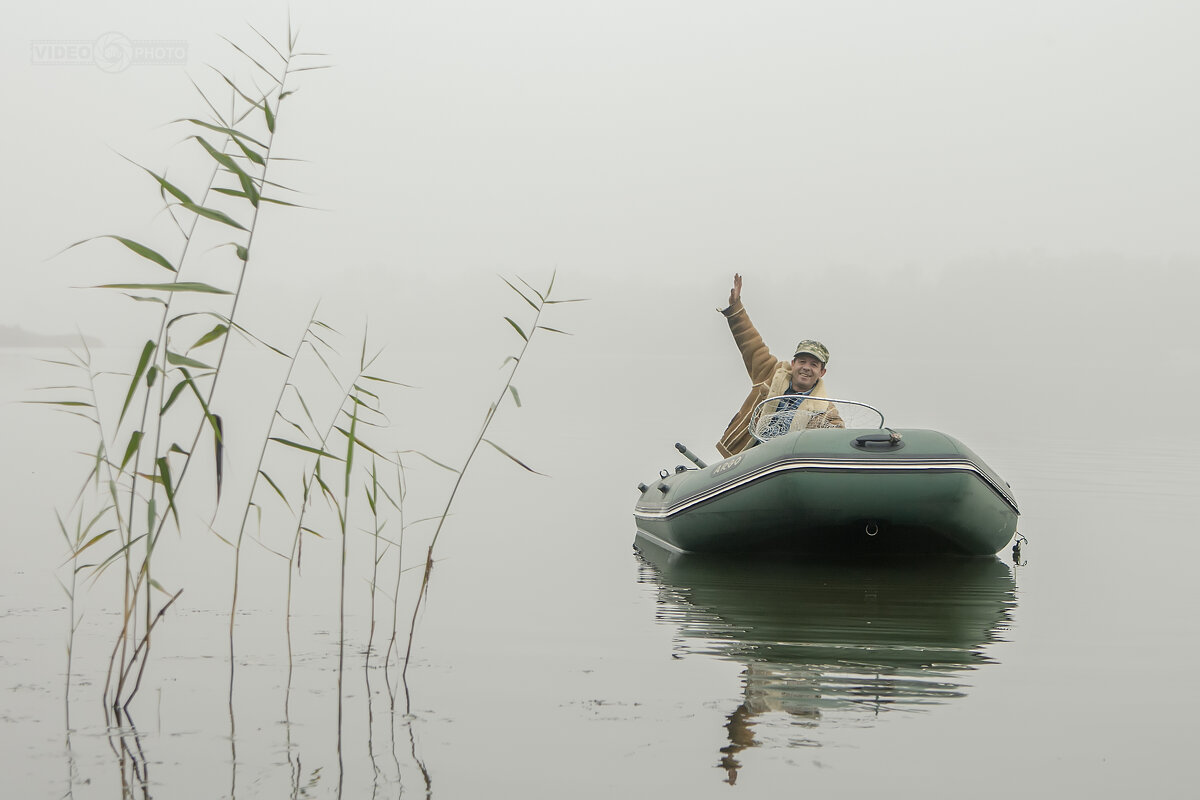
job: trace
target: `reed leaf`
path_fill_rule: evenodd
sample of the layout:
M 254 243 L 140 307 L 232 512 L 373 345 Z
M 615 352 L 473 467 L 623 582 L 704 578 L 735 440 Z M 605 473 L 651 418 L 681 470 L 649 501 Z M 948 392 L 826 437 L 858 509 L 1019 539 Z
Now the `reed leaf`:
M 26 404 L 35 405 L 47 405 L 67 407 L 79 407 L 94 408 L 93 404 L 87 401 L 67 400 L 29 400 L 21 402 Z
M 54 511 L 55 517 L 61 533 L 66 541 L 68 548 L 73 551 L 76 543 L 68 532 L 65 524 L 59 511 L 56 508 Z M 75 555 L 72 551 L 72 557 Z
M 224 213 L 214 209 L 189 202 L 180 204 L 185 208 L 200 216 L 225 224 L 243 231 L 248 231 L 245 227 Z
M 503 448 L 494 442 L 484 437 L 482 441 L 490 445 L 502 454 L 524 469 L 532 473 L 547 477 L 544 473 L 539 472 L 526 464 L 508 452 Z
M 336 461 L 342 461 L 343 459 L 336 455 L 327 451 L 287 439 L 280 437 L 269 437 L 270 442 L 271 440 L 283 445 L 323 457 L 330 458 Z
M 184 118 L 175 121 L 178 122 L 186 122 L 215 132 L 224 134 L 234 141 L 239 143 L 243 140 L 252 143 L 257 146 L 264 149 L 270 149 L 268 145 L 249 135 L 242 131 L 226 126 L 217 125 L 195 118 Z
M 510 384 L 508 388 L 512 396 L 517 407 L 521 407 L 521 402 L 518 391 L 515 385 Z
M 174 273 L 178 271 L 166 257 L 154 250 L 131 239 L 115 235 L 102 235 L 75 243 L 72 247 L 82 244 L 93 239 L 107 238 L 117 241 L 136 254 Z
M 354 444 L 381 458 L 390 462 L 390 460 L 364 442 L 356 435 L 350 432 L 356 430 L 357 423 L 361 421 L 356 416 L 352 416 L 351 430 L 347 430 L 339 426 L 334 426 L 335 430 L 342 434 L 348 441 L 352 440 Z
M 506 279 L 500 276 L 502 281 L 507 285 L 532 307 L 536 311 L 538 310 L 538 306 L 513 284 Z
M 78 384 L 57 384 L 45 386 L 32 387 L 32 391 L 47 391 L 70 390 L 87 391 L 88 387 Z M 76 365 L 53 361 L 45 359 L 38 359 L 43 363 L 52 364 L 57 363 L 74 368 L 76 368 Z
M 253 163 L 259 166 L 266 166 L 265 158 L 259 153 L 248 146 L 238 137 L 233 137 L 232 140 L 238 147 L 246 158 Z
M 166 180 L 164 176 L 159 175 L 147 168 L 141 167 L 143 170 L 158 182 L 161 188 L 181 202 L 188 203 L 192 202 L 190 197 L 182 190 L 173 184 Z
M 222 39 L 241 54 L 252 63 L 265 73 L 276 85 L 280 85 L 282 81 L 273 73 L 235 43 L 222 35 Z M 273 126 L 269 129 L 274 132 Z
M 300 405 L 305 415 L 313 429 L 317 429 L 317 424 L 310 411 L 304 399 L 303 395 L 298 388 L 293 386 L 294 390 L 294 394 Z
M 548 327 L 549 326 L 538 325 L 536 329 L 564 335 L 574 335 L 567 332 L 559 329 Z
M 90 288 L 119 289 L 144 290 L 183 293 L 204 293 L 224 295 L 229 295 L 233 293 L 201 282 L 176 282 L 174 283 L 123 283 L 98 285 Z
M 239 173 L 238 177 L 241 183 L 244 194 L 254 207 L 258 208 L 260 195 L 251 178 L 243 173 Z
M 127 446 L 118 471 L 123 472 L 130 459 L 138 449 L 143 437 L 143 432 L 139 430 L 135 430 L 131 436 Z
M 80 554 L 95 544 L 101 541 L 117 530 L 118 529 L 108 529 L 94 536 L 84 544 L 72 553 L 72 558 L 78 558 Z
M 519 325 L 509 317 L 503 317 L 516 331 L 524 341 L 528 342 L 528 337 Z
M 364 380 L 368 380 L 387 384 L 404 388 L 417 388 L 412 385 L 376 376 L 364 374 L 360 377 Z
M 186 368 L 181 366 L 180 370 L 186 383 L 200 404 L 205 416 L 206 421 L 208 422 L 218 439 L 221 437 L 222 433 L 220 425 L 210 410 L 206 401 L 200 389 Z
M 373 517 L 378 517 L 377 498 L 379 487 L 376 472 L 376 468 L 373 461 L 371 475 L 371 483 L 364 485 L 364 492 L 371 513 Z
M 318 462 L 317 466 L 313 473 L 313 478 L 317 483 L 323 494 L 330 503 L 336 508 L 338 508 L 340 514 L 340 507 L 334 494 L 321 475 L 320 462 Z
M 367 395 L 370 398 L 376 401 L 380 400 L 379 395 L 366 389 L 356 383 L 352 386 L 355 392 Z M 355 395 L 350 398 L 358 405 L 375 410 L 372 406 L 356 397 Z
M 188 75 L 188 80 L 212 113 L 214 117 L 221 122 L 225 122 L 221 111 L 217 109 L 206 93 L 196 82 L 194 78 Z
M 223 337 L 226 335 L 229 329 L 227 325 L 223 324 L 219 324 L 195 342 L 188 350 L 196 349 Z
M 182 313 L 171 317 L 166 326 L 169 330 L 177 324 L 187 319 L 194 317 L 207 317 L 215 319 L 221 324 L 228 324 L 228 317 L 222 314 L 207 310 Z
M 82 509 L 80 513 L 80 517 L 76 525 L 76 533 L 73 537 L 69 534 L 60 514 L 56 510 L 55 515 L 57 522 L 71 552 L 70 557 L 63 562 L 62 566 L 78 557 L 81 552 L 114 531 L 116 529 L 109 529 L 95 536 L 91 540 L 87 540 L 88 533 L 105 514 L 111 510 L 112 506 L 105 506 L 96 513 L 85 527 L 82 523 Z
M 126 555 L 131 548 L 132 548 L 148 535 L 141 534 L 135 537 L 131 537 L 129 541 L 123 543 L 121 547 L 111 553 L 102 561 L 95 565 L 94 574 L 98 574 L 102 572 L 113 563 Z
M 199 369 L 213 369 L 210 365 L 204 363 L 186 356 L 167 350 L 166 355 L 167 361 L 174 366 L 191 367 Z
M 252 25 L 247 25 L 280 59 L 286 63 L 291 60 L 286 56 L 275 46 L 271 40 L 260 31 Z M 289 39 L 290 49 L 294 49 L 295 39 L 291 31 L 290 18 L 289 21 Z
M 161 409 L 159 414 L 164 414 L 168 411 L 178 398 L 187 385 L 185 381 L 179 381 L 172 389 L 167 399 Z
M 521 283 L 522 283 L 531 291 L 535 294 L 542 303 L 545 303 L 546 299 L 550 292 L 549 287 L 545 295 L 519 276 L 517 276 Z M 550 284 L 552 289 L 553 277 Z M 535 311 L 539 307 L 535 305 Z
M 457 474 L 460 470 L 435 459 L 420 450 L 409 449 L 408 450 L 398 451 L 397 455 L 410 454 L 417 455 L 438 467 Z
M 223 421 L 220 415 L 213 414 L 212 417 L 214 433 L 215 472 L 217 501 L 220 501 L 223 479 L 223 468 L 225 447 L 224 446 L 224 438 Z
M 140 380 L 145 372 L 157 345 L 153 340 L 147 340 L 143 346 L 136 369 L 129 386 L 118 420 L 119 426 L 127 412 Z
M 259 474 L 270 486 L 290 509 L 291 506 L 286 496 L 273 479 L 263 470 L 259 470 Z
M 240 199 L 250 200 L 251 196 L 243 189 L 236 189 L 224 187 L 214 187 L 212 191 L 223 195 Z
M 347 438 L 347 446 L 345 459 L 344 482 L 344 495 L 347 500 L 347 506 L 349 500 L 354 450 L 354 446 L 358 441 L 356 434 L 358 418 L 357 413 L 357 407 L 351 415 L 351 422 L 349 431 L 344 430 L 339 427 L 333 426 Z
M 257 343 L 267 348 L 276 354 L 285 358 L 290 358 L 289 354 L 272 345 L 249 331 L 242 326 L 224 317 L 219 317 L 229 324 L 231 328 L 249 340 Z
M 307 435 L 304 428 L 287 417 L 283 412 L 276 408 L 275 416 L 281 420 L 286 424 L 289 425 L 302 435 Z
M 61 413 L 69 415 L 78 416 L 93 424 L 98 424 L 98 419 L 94 416 L 76 411 L 73 411 L 68 408 L 62 407 L 53 409 Z M 73 405 L 79 401 L 70 401 L 70 403 L 61 403 L 54 401 L 23 401 L 32 404 L 42 404 L 56 406 Z
M 192 138 L 198 141 L 205 151 L 222 166 L 240 178 L 244 177 L 249 178 L 248 174 L 228 155 L 218 150 L 214 147 L 203 137 L 195 134 Z
M 260 201 L 286 207 L 301 208 L 311 208 L 310 206 L 306 206 L 275 198 L 262 196 Z
M 257 107 L 259 101 L 244 93 L 235 81 L 234 81 L 218 69 L 210 65 L 210 68 L 230 86 L 234 92 L 253 107 Z
M 147 530 L 152 531 L 155 529 L 158 517 L 157 514 L 157 503 L 155 498 L 152 496 L 148 499 L 146 508 L 147 516 Z M 152 549 L 153 542 L 153 538 L 148 538 L 147 541 Z M 149 560 L 147 556 L 147 561 Z
M 222 542 L 231 548 L 235 548 L 235 544 L 225 537 L 210 528 L 210 532 L 215 536 Z

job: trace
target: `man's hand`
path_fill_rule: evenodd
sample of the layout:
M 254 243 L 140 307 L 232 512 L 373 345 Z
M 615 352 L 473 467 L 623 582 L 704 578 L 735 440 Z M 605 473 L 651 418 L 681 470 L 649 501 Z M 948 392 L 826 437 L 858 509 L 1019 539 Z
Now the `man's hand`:
M 729 299 L 729 305 L 732 306 L 740 300 L 742 281 L 740 274 L 735 273 L 733 280 L 733 287 L 732 287 Z

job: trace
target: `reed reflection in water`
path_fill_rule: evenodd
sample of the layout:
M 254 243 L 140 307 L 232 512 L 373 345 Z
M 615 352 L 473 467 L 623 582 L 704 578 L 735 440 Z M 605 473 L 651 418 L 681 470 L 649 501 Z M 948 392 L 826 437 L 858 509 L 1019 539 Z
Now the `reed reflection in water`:
M 1015 601 L 1015 582 L 1011 569 L 998 559 L 936 559 L 868 563 L 810 562 L 773 558 L 731 558 L 672 553 L 638 539 L 639 582 L 658 586 L 657 620 L 677 626 L 676 654 L 713 656 L 743 664 L 743 701 L 727 715 L 728 744 L 722 748 L 719 762 L 731 784 L 737 781 L 740 751 L 753 746 L 820 746 L 816 730 L 821 725 L 871 724 L 884 712 L 914 712 L 964 696 L 968 686 L 963 673 L 992 662 L 984 649 L 1007 631 Z

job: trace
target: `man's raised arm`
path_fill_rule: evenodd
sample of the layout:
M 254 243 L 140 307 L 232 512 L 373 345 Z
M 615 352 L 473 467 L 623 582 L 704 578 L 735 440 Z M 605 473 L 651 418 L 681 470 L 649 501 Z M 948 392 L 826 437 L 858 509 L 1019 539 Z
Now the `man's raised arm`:
M 729 299 L 729 306 L 720 311 L 727 319 L 736 344 L 743 358 L 748 375 L 754 385 L 770 379 L 778 363 L 777 359 L 773 356 L 750 320 L 741 301 L 742 277 L 735 273 Z

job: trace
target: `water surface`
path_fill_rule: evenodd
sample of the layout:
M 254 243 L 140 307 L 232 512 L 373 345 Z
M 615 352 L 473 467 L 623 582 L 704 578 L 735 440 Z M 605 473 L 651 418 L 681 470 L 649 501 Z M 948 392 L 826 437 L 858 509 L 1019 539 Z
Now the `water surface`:
M 1200 460 L 1188 441 L 1084 425 L 1049 436 L 1006 429 L 953 430 L 1012 483 L 1022 505 L 1025 564 L 1014 564 L 1008 549 L 994 559 L 859 565 L 680 558 L 633 547 L 634 485 L 677 461 L 671 435 L 661 442 L 597 412 L 587 435 L 563 421 L 574 408 L 536 406 L 537 385 L 522 389 L 535 410 L 500 432 L 554 477 L 537 478 L 498 458 L 480 463 L 445 534 L 409 674 L 413 713 L 404 714 L 403 690 L 378 661 L 390 630 L 390 598 L 380 598 L 375 658 L 367 668 L 369 543 L 354 536 L 340 735 L 338 722 L 336 546 L 316 542 L 301 582 L 293 626 L 295 672 L 288 693 L 280 560 L 264 546 L 247 551 L 248 582 L 238 618 L 234 703 L 228 703 L 228 548 L 215 537 L 191 533 L 174 541 L 161 577 L 186 589 L 160 630 L 146 684 L 126 719 L 106 719 L 98 695 L 117 622 L 111 581 L 89 586 L 76 641 L 68 725 L 64 700 L 67 617 L 61 588 L 63 544 L 52 523 L 79 430 L 34 406 L 3 405 L 9 468 L 0 601 L 3 767 L 13 797 L 77 797 L 533 797 L 766 796 L 803 790 L 820 796 L 1007 797 L 1018 793 L 1179 796 L 1187 778 L 1198 691 L 1190 673 L 1200 639 L 1190 573 L 1200 549 L 1190 532 Z M 10 350 L 2 355 L 9 401 L 43 373 Z M 629 436 L 648 442 L 634 449 L 605 446 Z

